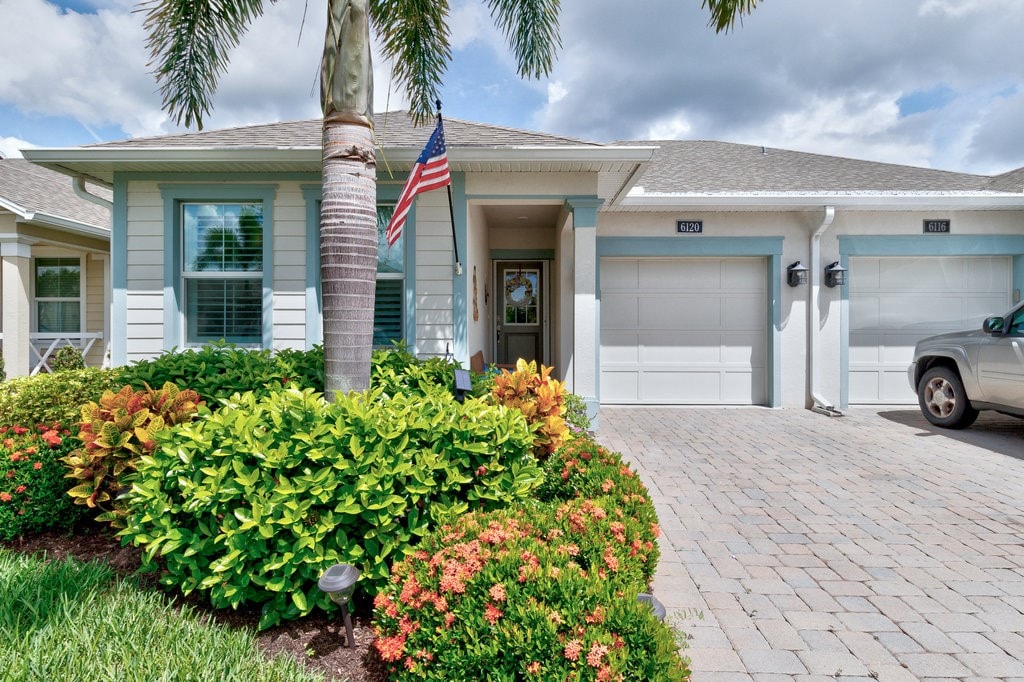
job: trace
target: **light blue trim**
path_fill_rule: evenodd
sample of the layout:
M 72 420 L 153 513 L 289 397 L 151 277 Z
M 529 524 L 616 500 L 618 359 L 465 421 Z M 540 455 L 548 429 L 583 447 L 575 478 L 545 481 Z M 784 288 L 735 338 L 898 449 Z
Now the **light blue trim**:
M 111 256 L 111 333 L 110 345 L 111 351 L 111 365 L 116 366 L 126 365 L 127 360 L 127 182 L 121 173 L 115 173 L 114 178 L 112 204 Z
M 323 342 L 322 305 L 319 248 L 319 227 L 320 213 L 319 208 L 322 195 L 321 185 L 301 185 L 305 206 L 306 233 L 305 248 L 305 265 L 306 269 L 305 286 L 305 305 L 306 349 Z
M 676 237 L 599 237 L 597 241 L 598 256 L 637 257 L 680 256 L 716 256 L 720 257 L 739 256 L 782 256 L 783 237 L 712 237 L 680 235 Z
M 840 264 L 849 270 L 849 257 L 931 257 L 954 256 L 1008 256 L 1013 258 L 1011 287 L 1016 290 L 1024 286 L 1024 235 L 978 235 L 923 234 L 917 235 L 868 236 L 839 235 Z M 850 324 L 848 284 L 842 288 L 840 303 L 840 407 L 846 409 L 849 405 L 849 358 Z
M 489 252 L 489 260 L 548 260 L 553 261 L 555 258 L 555 249 L 494 249 Z
M 565 199 L 566 206 L 573 214 L 573 228 L 595 227 L 597 223 L 597 210 L 603 205 L 604 201 L 596 196 L 567 196 Z
M 466 261 L 469 255 L 466 251 L 468 214 L 467 207 L 465 173 L 452 173 L 451 198 L 455 224 L 454 233 L 463 267 L 461 276 L 453 273 L 453 353 L 455 360 L 468 367 L 469 358 L 468 343 L 468 309 L 466 272 L 468 268 Z
M 164 237 L 164 351 L 184 345 L 183 325 L 184 305 L 181 276 L 181 253 L 182 245 L 179 207 L 181 203 L 191 201 L 232 202 L 259 201 L 263 207 L 262 348 L 273 348 L 273 210 L 277 186 L 262 184 L 175 184 L 158 184 L 163 201 Z
M 600 261 L 602 257 L 767 257 L 767 324 L 770 330 L 767 340 L 766 363 L 770 363 L 766 379 L 765 399 L 770 407 L 780 407 L 782 403 L 781 350 L 781 284 L 783 237 L 712 237 L 681 235 L 677 237 L 598 237 L 597 242 L 597 265 L 598 329 L 600 329 Z M 600 355 L 599 337 L 595 342 Z M 600 364 L 598 360 L 598 377 Z
M 839 253 L 849 256 L 947 256 L 1020 255 L 1024 254 L 1024 235 L 950 235 L 946 234 L 901 236 L 867 236 L 839 235 Z
M 403 230 L 404 247 L 404 292 L 402 325 L 404 341 L 409 352 L 416 354 L 416 234 L 415 226 L 416 222 L 416 206 L 414 201 L 407 217 L 405 226 Z M 402 186 L 390 183 L 384 184 L 378 183 L 376 202 L 380 204 L 392 204 L 396 203 L 401 192 Z

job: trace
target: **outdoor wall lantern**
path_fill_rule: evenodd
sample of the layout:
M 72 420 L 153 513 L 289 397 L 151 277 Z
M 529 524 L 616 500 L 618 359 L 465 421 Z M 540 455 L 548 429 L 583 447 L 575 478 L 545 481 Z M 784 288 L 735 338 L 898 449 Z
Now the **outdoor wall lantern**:
M 800 261 L 797 261 L 787 267 L 787 281 L 790 287 L 794 287 L 808 283 L 808 268 L 802 265 Z
M 321 576 L 318 581 L 318 586 L 320 590 L 328 594 L 332 601 L 341 607 L 346 634 L 348 648 L 355 648 L 354 635 L 352 621 L 348 608 L 348 604 L 355 590 L 356 583 L 360 574 L 359 568 L 348 564 L 336 564 L 329 567 Z
M 472 390 L 472 384 L 469 370 L 461 369 L 454 369 L 454 382 L 453 393 L 455 398 L 459 404 L 463 402 L 466 394 Z
M 847 284 L 847 270 L 840 265 L 837 260 L 826 267 L 824 271 L 825 279 L 825 286 L 832 287 L 841 286 Z

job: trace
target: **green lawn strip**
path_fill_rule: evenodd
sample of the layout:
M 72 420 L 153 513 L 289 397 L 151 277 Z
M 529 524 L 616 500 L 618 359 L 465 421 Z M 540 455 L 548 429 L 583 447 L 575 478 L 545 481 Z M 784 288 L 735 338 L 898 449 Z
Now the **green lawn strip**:
M 258 651 L 252 632 L 216 626 L 186 606 L 175 608 L 160 594 L 139 589 L 131 580 L 118 579 L 108 567 L 97 562 L 83 563 L 72 560 L 51 561 L 0 550 L 0 642 L 0 678 L 4 680 L 83 680 L 151 681 L 162 680 L 188 681 L 303 682 L 323 679 L 304 670 L 296 660 L 284 655 L 270 661 Z

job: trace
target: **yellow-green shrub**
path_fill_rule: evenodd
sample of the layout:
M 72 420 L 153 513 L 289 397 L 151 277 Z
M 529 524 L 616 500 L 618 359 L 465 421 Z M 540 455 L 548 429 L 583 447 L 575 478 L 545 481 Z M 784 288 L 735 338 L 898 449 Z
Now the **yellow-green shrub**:
M 123 537 L 146 549 L 145 558 L 163 557 L 163 582 L 187 593 L 204 592 L 216 608 L 262 603 L 261 628 L 331 606 L 329 600 L 315 585 L 321 572 L 334 563 L 349 563 L 361 567 L 360 593 L 373 594 L 386 580 L 391 562 L 403 558 L 437 522 L 473 508 L 485 508 L 525 501 L 543 478 L 529 451 L 531 435 L 521 413 L 472 400 L 460 405 L 442 387 L 426 391 L 424 395 L 386 397 L 378 390 L 341 396 L 330 405 L 310 390 L 289 388 L 258 399 L 252 394 L 237 396 L 216 412 L 157 436 L 160 447 L 140 460 L 127 501 L 130 511 Z

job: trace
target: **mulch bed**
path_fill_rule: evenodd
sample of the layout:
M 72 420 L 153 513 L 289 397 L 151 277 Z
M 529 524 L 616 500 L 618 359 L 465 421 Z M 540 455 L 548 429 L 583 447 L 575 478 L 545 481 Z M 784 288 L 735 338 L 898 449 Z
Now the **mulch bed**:
M 331 682 L 387 682 L 385 667 L 370 645 L 376 639 L 367 616 L 353 617 L 355 648 L 345 647 L 345 630 L 341 617 L 317 613 L 300 620 L 293 621 L 256 633 L 259 648 L 267 655 L 287 654 L 297 659 L 309 670 L 320 672 Z M 122 547 L 118 541 L 102 531 L 74 535 L 50 533 L 4 543 L 0 542 L 0 546 L 12 551 L 45 555 L 58 560 L 69 557 L 83 561 L 98 560 L 106 563 L 121 576 L 134 575 L 140 565 L 140 550 L 132 547 Z M 198 611 L 208 614 L 217 623 L 228 627 L 247 628 L 255 632 L 259 617 L 258 611 L 213 610 L 194 599 L 177 596 L 176 601 L 188 604 Z M 157 587 L 151 578 L 140 576 L 141 583 Z

